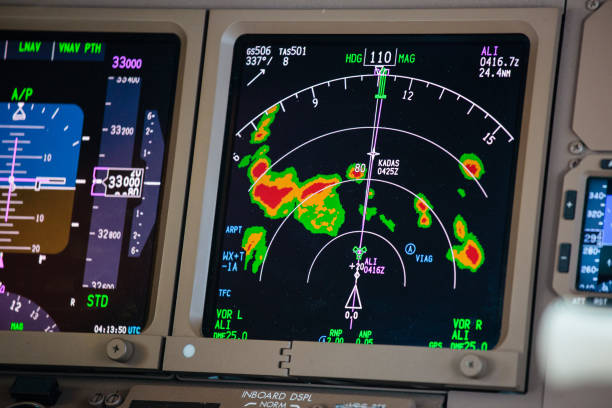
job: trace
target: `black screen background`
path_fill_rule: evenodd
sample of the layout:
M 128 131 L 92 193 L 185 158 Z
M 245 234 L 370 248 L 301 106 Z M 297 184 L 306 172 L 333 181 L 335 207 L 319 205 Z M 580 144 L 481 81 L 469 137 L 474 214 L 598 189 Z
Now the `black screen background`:
M 241 139 L 232 137 L 242 126 L 277 101 L 304 88 L 339 77 L 372 73 L 371 67 L 344 64 L 344 53 L 362 52 L 365 47 L 415 52 L 418 63 L 391 68 L 391 73 L 421 78 L 455 91 L 477 103 L 506 127 L 516 140 L 508 146 L 501 132 L 497 142 L 486 151 L 480 139 L 489 129 L 465 114 L 470 105 L 465 102 L 458 108 L 455 98 L 450 95 L 438 100 L 439 88 L 418 86 L 419 103 L 398 109 L 386 102 L 381 126 L 393 127 L 431 137 L 458 156 L 464 152 L 475 152 L 483 159 L 486 172 L 481 182 L 489 195 L 489 199 L 472 201 L 467 213 L 465 201 L 454 192 L 459 187 L 464 188 L 468 197 L 479 197 L 480 192 L 473 183 L 464 183 L 454 161 L 418 161 L 427 156 L 429 147 L 413 140 L 399 139 L 380 131 L 380 152 L 403 152 L 388 154 L 389 158 L 401 158 L 401 174 L 410 180 L 410 189 L 415 192 L 424 191 L 447 228 L 453 245 L 458 244 L 452 235 L 452 221 L 457 212 L 463 215 L 485 249 L 486 262 L 476 273 L 457 269 L 457 290 L 447 283 L 450 262 L 444 259 L 446 245 L 436 227 L 418 232 L 420 241 L 437 260 L 439 273 L 409 274 L 407 288 L 400 287 L 396 273 L 360 286 L 362 301 L 371 308 L 370 316 L 360 315 L 356 329 L 375 329 L 375 343 L 426 346 L 430 340 L 444 340 L 446 348 L 453 330 L 452 317 L 462 317 L 485 320 L 485 329 L 475 339 L 488 342 L 489 349 L 498 343 L 500 334 L 513 192 L 529 45 L 523 35 L 424 35 L 402 36 L 242 36 L 236 43 L 230 90 L 227 127 L 209 275 L 203 329 L 204 335 L 211 337 L 216 320 L 216 308 L 238 308 L 244 317 L 233 329 L 248 330 L 248 338 L 279 340 L 315 340 L 332 328 L 346 328 L 340 316 L 354 277 L 337 271 L 351 261 L 350 255 L 326 260 L 318 272 L 334 276 L 324 282 L 311 280 L 310 287 L 305 289 L 303 277 L 312 257 L 302 263 L 299 255 L 315 253 L 328 240 L 308 233 L 294 220 L 289 220 L 275 241 L 262 283 L 243 270 L 231 275 L 221 269 L 221 253 L 227 249 L 240 249 L 238 238 L 223 236 L 226 225 L 262 225 L 268 230 L 268 241 L 280 222 L 263 217 L 260 209 L 248 201 L 246 169 L 237 169 L 231 159 L 233 152 L 243 157 L 259 148 L 246 143 L 252 128 L 246 128 Z M 360 102 L 373 100 L 371 90 L 352 89 L 351 102 L 325 105 L 340 85 L 316 87 L 319 107 L 312 109 L 310 92 L 284 103 L 288 111 L 277 114 L 268 142 L 272 162 L 287 151 L 303 140 L 334 130 L 355 126 L 372 126 L 374 104 Z M 301 181 L 318 174 L 344 174 L 338 162 L 346 157 L 364 157 L 368 150 L 359 148 L 351 138 L 325 138 L 325 148 L 304 149 L 279 165 L 276 172 L 294 165 Z M 310 51 L 306 57 L 293 57 L 288 67 L 269 71 L 255 82 L 258 86 L 247 86 L 260 67 L 244 67 L 246 49 L 257 45 L 306 45 Z M 506 54 L 521 57 L 521 67 L 514 70 L 511 80 L 478 79 L 479 50 L 486 44 L 499 44 Z M 393 219 L 416 223 L 411 197 L 381 185 L 372 184 L 377 195 L 372 204 L 384 208 L 379 196 L 387 196 L 385 212 Z M 347 221 L 340 232 L 358 228 L 348 220 L 360 218 L 355 204 L 346 204 L 344 196 L 362 195 L 363 185 L 348 185 L 339 190 Z M 399 99 L 404 88 L 395 87 L 390 77 L 387 82 L 387 101 Z M 218 288 L 232 288 L 232 299 L 218 297 Z M 382 254 L 390 268 L 395 267 L 393 253 Z M 384 227 L 368 222 L 368 229 L 385 234 Z M 467 133 L 479 135 L 475 140 L 466 140 Z M 309 128 L 302 135 L 301 125 Z

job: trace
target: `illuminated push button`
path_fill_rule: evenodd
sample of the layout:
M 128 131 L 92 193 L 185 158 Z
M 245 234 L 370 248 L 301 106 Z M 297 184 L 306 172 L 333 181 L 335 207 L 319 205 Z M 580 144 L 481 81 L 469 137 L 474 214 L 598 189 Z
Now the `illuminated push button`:
M 119 338 L 111 339 L 107 344 L 106 349 L 107 356 L 112 360 L 120 362 L 125 362 L 129 360 L 133 355 L 134 347 L 132 343 Z
M 463 357 L 460 362 L 460 370 L 465 377 L 473 378 L 477 378 L 483 375 L 486 369 L 486 360 L 476 355 L 468 354 Z
M 605 170 L 612 170 L 612 159 L 602 159 L 600 162 L 600 167 Z
M 567 273 L 569 270 L 570 257 L 571 249 L 571 243 L 560 243 L 559 253 L 558 266 L 558 271 L 562 273 Z
M 577 191 L 573 190 L 569 190 L 565 192 L 565 196 L 563 212 L 563 218 L 569 220 L 573 220 L 575 217 L 575 211 L 577 195 Z

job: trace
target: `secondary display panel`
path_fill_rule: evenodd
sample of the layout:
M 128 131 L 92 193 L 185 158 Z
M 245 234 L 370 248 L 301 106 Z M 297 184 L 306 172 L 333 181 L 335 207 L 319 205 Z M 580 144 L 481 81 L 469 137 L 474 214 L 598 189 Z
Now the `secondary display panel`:
M 583 218 L 583 224 L 579 257 L 576 288 L 581 291 L 607 293 L 611 292 L 612 278 L 612 208 L 611 179 L 590 177 L 587 181 L 587 185 Z
M 612 226 L 612 196 L 610 188 L 612 160 L 608 155 L 593 154 L 585 156 L 578 165 L 567 172 L 564 177 L 556 246 L 556 261 L 553 279 L 553 287 L 558 294 L 576 303 L 584 303 L 607 304 L 612 296 L 610 285 L 612 285 L 612 242 L 611 238 Z
M 526 75 L 529 62 L 529 40 L 522 34 L 495 35 L 307 36 L 245 35 L 237 40 L 234 50 L 227 130 L 203 329 L 206 337 L 240 339 L 297 340 L 343 343 L 403 345 L 486 350 L 495 346 L 500 338 L 509 235 Z
M 0 70 L 5 78 L 0 88 L 4 101 L 0 114 L 0 136 L 3 162 L 0 179 L 2 213 L 0 223 L 0 266 L 3 270 L 0 287 L 0 329 L 107 333 L 112 334 L 139 334 L 146 323 L 156 245 L 160 202 L 162 195 L 180 49 L 180 40 L 173 34 L 105 34 L 2 31 Z

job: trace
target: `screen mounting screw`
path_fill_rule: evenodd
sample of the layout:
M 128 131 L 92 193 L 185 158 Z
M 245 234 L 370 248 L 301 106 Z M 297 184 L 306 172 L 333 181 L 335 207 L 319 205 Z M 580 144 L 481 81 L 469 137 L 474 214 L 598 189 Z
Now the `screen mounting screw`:
M 598 9 L 600 5 L 600 1 L 598 0 L 587 0 L 586 3 L 586 8 L 591 11 L 594 11 Z
M 486 369 L 486 360 L 477 355 L 471 354 L 467 354 L 461 359 L 459 368 L 462 374 L 467 377 L 472 378 L 477 378 L 483 375 Z
M 569 169 L 572 169 L 576 167 L 580 164 L 581 160 L 578 158 L 571 160 L 570 161 L 568 164 Z
M 125 362 L 129 360 L 132 356 L 134 349 L 134 347 L 132 343 L 119 338 L 114 338 L 107 343 L 106 348 L 106 353 L 108 358 L 115 361 L 121 362 Z
M 579 141 L 574 141 L 569 144 L 568 148 L 569 152 L 575 155 L 578 155 L 584 152 L 585 147 L 583 143 Z

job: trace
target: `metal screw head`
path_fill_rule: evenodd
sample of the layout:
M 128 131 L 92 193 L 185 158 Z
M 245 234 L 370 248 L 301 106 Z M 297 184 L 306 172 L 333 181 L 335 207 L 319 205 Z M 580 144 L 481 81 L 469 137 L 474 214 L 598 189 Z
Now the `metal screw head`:
M 568 147 L 569 152 L 576 155 L 580 154 L 584 152 L 585 147 L 583 143 L 577 140 L 572 142 L 571 142 Z
M 572 169 L 576 167 L 580 164 L 581 160 L 577 158 L 572 160 L 571 160 L 568 165 L 570 169 Z
M 110 394 L 106 395 L 104 402 L 104 404 L 107 408 L 111 408 L 118 407 L 123 402 L 123 398 L 119 393 L 115 392 Z
M 593 11 L 598 9 L 600 5 L 600 1 L 598 0 L 587 0 L 585 5 L 588 10 Z
M 106 349 L 107 357 L 113 360 L 121 362 L 125 362 L 129 360 L 132 356 L 134 351 L 134 347 L 132 343 L 128 341 L 118 338 L 114 338 L 107 343 Z
M 472 378 L 476 378 L 482 376 L 486 369 L 486 361 L 482 358 L 476 355 L 472 354 L 468 354 L 463 357 L 460 362 L 460 366 L 459 366 L 461 373 L 467 377 Z
M 98 392 L 90 396 L 88 400 L 88 404 L 93 407 L 99 407 L 103 406 L 105 398 L 104 394 Z

